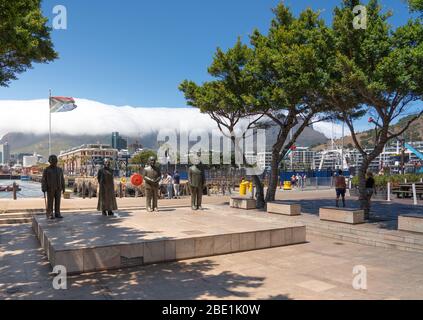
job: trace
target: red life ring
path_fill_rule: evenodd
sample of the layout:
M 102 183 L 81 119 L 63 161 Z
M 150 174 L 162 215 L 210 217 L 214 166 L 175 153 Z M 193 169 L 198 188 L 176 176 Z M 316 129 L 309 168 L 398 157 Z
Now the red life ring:
M 136 186 L 137 187 L 142 185 L 143 181 L 143 177 L 139 174 L 134 174 L 133 176 L 132 174 L 131 181 L 132 185 Z

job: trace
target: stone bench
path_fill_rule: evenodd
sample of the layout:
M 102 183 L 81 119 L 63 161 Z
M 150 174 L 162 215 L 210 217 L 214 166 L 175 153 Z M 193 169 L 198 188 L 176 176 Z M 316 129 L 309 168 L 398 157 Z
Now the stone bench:
M 356 209 L 352 209 L 332 207 L 322 207 L 319 214 L 320 216 L 320 220 L 337 222 L 349 224 L 361 224 L 365 222 L 364 214 L 364 210 Z
M 230 200 L 230 207 L 240 209 L 249 210 L 256 209 L 256 200 L 254 199 L 242 197 L 232 197 Z
M 267 205 L 267 212 L 273 214 L 277 214 L 291 216 L 296 216 L 301 215 L 301 206 L 300 204 L 281 202 L 276 201 L 274 202 L 269 202 Z
M 405 231 L 407 231 L 419 233 L 423 233 L 423 215 L 419 215 L 407 214 L 408 215 L 403 215 L 399 216 L 398 221 L 398 230 Z

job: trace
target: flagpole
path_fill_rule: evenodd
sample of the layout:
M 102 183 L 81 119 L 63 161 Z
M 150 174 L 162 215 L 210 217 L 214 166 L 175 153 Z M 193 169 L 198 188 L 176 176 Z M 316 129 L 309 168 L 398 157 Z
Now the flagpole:
M 49 91 L 49 157 L 51 154 L 51 88 Z

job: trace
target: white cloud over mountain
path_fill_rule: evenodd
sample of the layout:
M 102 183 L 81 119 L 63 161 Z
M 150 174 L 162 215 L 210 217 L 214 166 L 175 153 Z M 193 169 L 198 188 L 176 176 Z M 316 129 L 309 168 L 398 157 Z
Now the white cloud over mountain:
M 52 132 L 72 135 L 93 134 L 108 134 L 113 131 L 118 131 L 124 135 L 137 136 L 154 132 L 164 129 L 190 128 L 190 130 L 203 130 L 210 131 L 217 128 L 214 122 L 208 115 L 202 114 L 195 108 L 146 108 L 126 106 L 115 106 L 84 99 L 75 99 L 78 108 L 72 112 L 52 114 Z M 48 132 L 48 99 L 19 101 L 15 100 L 0 100 L 0 137 L 9 132 L 17 132 L 41 134 Z M 314 125 L 314 129 L 330 137 L 332 133 L 332 123 L 321 122 Z M 336 124 L 333 131 L 336 137 L 341 135 L 341 127 Z

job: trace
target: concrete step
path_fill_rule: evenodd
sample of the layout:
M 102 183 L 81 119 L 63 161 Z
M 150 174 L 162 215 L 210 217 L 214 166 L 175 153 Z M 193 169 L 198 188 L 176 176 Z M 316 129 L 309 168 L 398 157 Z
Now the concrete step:
M 411 243 L 406 241 L 396 240 L 395 237 L 391 238 L 381 236 L 375 232 L 369 232 L 365 235 L 352 232 L 342 232 L 339 230 L 315 227 L 317 226 L 307 225 L 307 233 L 311 234 L 354 243 L 379 247 L 386 248 L 396 249 L 406 251 L 410 251 L 414 252 L 423 253 L 423 244 L 418 243 Z
M 32 218 L 28 217 L 24 217 L 22 218 L 0 218 L 0 225 L 8 225 L 19 224 L 30 223 L 32 222 Z
M 15 218 L 32 218 L 33 214 L 24 212 L 22 213 L 14 213 L 0 214 L 0 219 Z
M 423 235 L 401 231 L 395 230 L 367 228 L 363 228 L 363 226 L 352 226 L 341 224 L 326 224 L 321 222 L 319 223 L 309 223 L 310 226 L 316 228 L 324 230 L 330 232 L 339 232 L 354 235 L 361 237 L 366 237 L 383 241 L 390 241 L 402 243 L 409 243 L 423 246 Z

